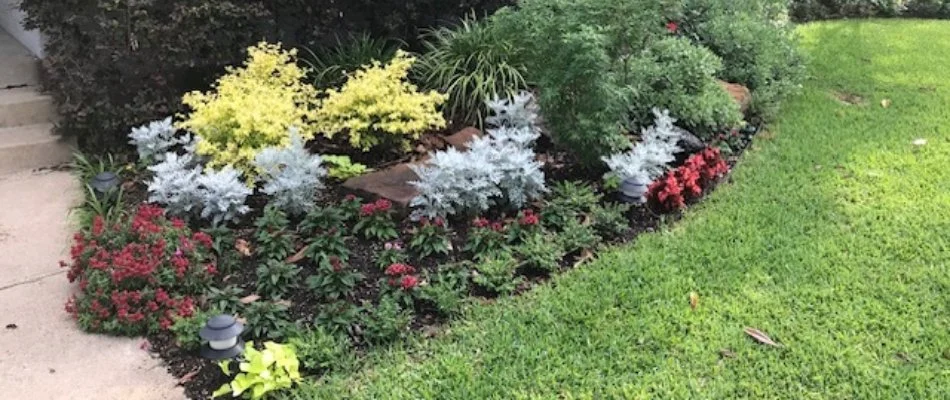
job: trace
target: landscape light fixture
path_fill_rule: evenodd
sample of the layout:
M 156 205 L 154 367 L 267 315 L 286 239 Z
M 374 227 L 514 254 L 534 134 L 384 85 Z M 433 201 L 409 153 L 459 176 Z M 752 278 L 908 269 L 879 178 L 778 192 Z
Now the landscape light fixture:
M 621 181 L 620 188 L 620 196 L 623 201 L 629 203 L 640 204 L 644 203 L 645 197 L 649 188 L 649 182 L 641 182 L 637 177 L 629 177 Z
M 242 353 L 244 349 L 244 345 L 240 340 L 240 336 L 244 329 L 244 325 L 237 321 L 235 317 L 230 315 L 218 315 L 209 319 L 204 327 L 199 331 L 199 335 L 206 343 L 202 345 L 201 352 L 202 357 L 213 360 L 221 360 L 234 358 Z
M 120 180 L 117 174 L 107 171 L 98 174 L 92 178 L 89 184 L 95 191 L 98 194 L 106 194 L 111 192 L 119 186 Z

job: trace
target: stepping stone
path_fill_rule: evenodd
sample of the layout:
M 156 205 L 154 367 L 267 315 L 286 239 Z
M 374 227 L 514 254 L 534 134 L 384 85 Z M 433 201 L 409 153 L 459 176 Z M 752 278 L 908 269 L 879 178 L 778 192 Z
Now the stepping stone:
M 473 139 L 480 136 L 482 132 L 478 129 L 473 127 L 467 127 L 454 134 L 444 138 L 445 142 L 459 150 L 464 151 L 468 150 L 468 143 Z
M 411 170 L 410 165 L 421 165 L 424 161 L 411 163 L 402 163 L 389 168 L 352 178 L 343 183 L 343 187 L 349 191 L 364 197 L 373 199 L 378 198 L 384 198 L 392 201 L 394 205 L 403 208 L 408 208 L 409 202 L 419 193 L 409 182 L 417 180 L 418 176 Z M 476 137 L 481 133 L 478 129 L 469 127 L 445 138 L 446 142 L 460 150 L 467 150 L 467 144 L 472 138 Z
M 723 81 L 719 81 L 721 87 L 739 104 L 741 113 L 745 113 L 748 109 L 752 99 L 751 93 L 749 89 L 741 84 L 731 83 Z

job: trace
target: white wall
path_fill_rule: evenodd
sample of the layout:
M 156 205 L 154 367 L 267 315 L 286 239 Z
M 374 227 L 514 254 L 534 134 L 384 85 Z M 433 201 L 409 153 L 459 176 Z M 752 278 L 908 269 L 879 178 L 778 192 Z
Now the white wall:
M 24 15 L 17 7 L 19 0 L 0 0 L 0 27 L 20 42 L 35 55 L 42 58 L 42 38 L 38 31 L 27 31 L 22 26 L 22 22 Z

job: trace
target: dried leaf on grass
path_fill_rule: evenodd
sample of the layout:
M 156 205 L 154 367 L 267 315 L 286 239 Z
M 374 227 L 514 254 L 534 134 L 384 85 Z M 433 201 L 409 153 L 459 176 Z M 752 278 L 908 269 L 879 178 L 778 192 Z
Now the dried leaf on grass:
M 695 311 L 699 304 L 699 297 L 698 293 L 694 292 L 690 292 L 689 296 L 689 300 L 690 308 Z
M 734 358 L 737 356 L 736 355 L 732 350 L 727 348 L 722 348 L 724 349 L 720 349 L 719 353 L 722 358 Z
M 594 254 L 591 250 L 587 249 L 586 249 L 582 251 L 581 255 L 574 264 L 573 267 L 576 268 L 584 264 L 585 263 L 594 259 Z
M 771 346 L 776 347 L 783 347 L 783 346 L 775 342 L 767 335 L 759 330 L 754 328 L 746 327 L 744 330 L 745 333 L 760 343 Z
M 883 99 L 881 102 L 881 106 L 884 108 L 889 108 L 889 107 L 891 104 L 891 100 L 889 99 Z

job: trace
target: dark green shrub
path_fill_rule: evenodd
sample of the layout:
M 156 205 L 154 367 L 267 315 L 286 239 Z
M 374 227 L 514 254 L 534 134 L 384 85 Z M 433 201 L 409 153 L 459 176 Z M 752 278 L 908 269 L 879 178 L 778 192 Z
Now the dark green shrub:
M 606 238 L 614 238 L 622 235 L 630 230 L 630 220 L 626 217 L 631 205 L 619 203 L 606 203 L 608 204 L 595 206 L 590 215 L 594 229 L 599 236 Z
M 278 260 L 270 260 L 258 266 L 256 271 L 257 279 L 257 293 L 268 298 L 277 299 L 283 298 L 289 291 L 296 288 L 299 284 L 300 267 L 294 264 L 285 262 Z
M 281 302 L 259 301 L 255 301 L 246 306 L 242 315 L 246 320 L 247 329 L 246 334 L 251 339 L 260 339 L 281 340 L 295 326 L 289 314 L 289 307 Z
M 560 262 L 564 254 L 555 236 L 538 233 L 528 237 L 519 245 L 513 248 L 513 251 L 524 267 L 536 270 L 550 273 L 556 271 L 560 266 Z
M 499 37 L 493 25 L 466 18 L 460 25 L 452 29 L 443 27 L 426 32 L 423 36 L 425 53 L 414 66 L 418 79 L 426 88 L 450 95 L 444 109 L 453 122 L 479 126 L 489 113 L 484 101 L 495 97 L 506 98 L 527 87 L 523 74 L 525 67 L 510 59 L 515 52 L 511 41 Z
M 931 18 L 950 19 L 950 0 L 908 0 L 905 5 L 905 9 L 902 14 L 904 16 L 920 18 Z
M 521 276 L 515 275 L 520 263 L 508 252 L 498 252 L 484 259 L 475 267 L 476 271 L 472 274 L 474 283 L 497 294 L 504 295 L 510 294 L 516 290 L 523 280 Z
M 465 302 L 469 286 L 469 272 L 464 263 L 441 266 L 438 272 L 426 276 L 427 284 L 419 286 L 417 290 L 419 298 L 432 304 L 443 316 L 452 316 L 458 313 Z
M 796 21 L 807 21 L 842 18 L 892 17 L 898 15 L 902 9 L 902 4 L 906 0 L 791 0 L 789 4 L 789 14 Z
M 188 351 L 197 351 L 203 342 L 199 335 L 200 329 L 204 327 L 209 319 L 214 316 L 221 313 L 217 310 L 212 308 L 211 310 L 196 310 L 191 316 L 183 318 L 181 317 L 175 318 L 174 322 L 170 329 L 171 333 L 175 336 L 175 340 L 179 348 Z

